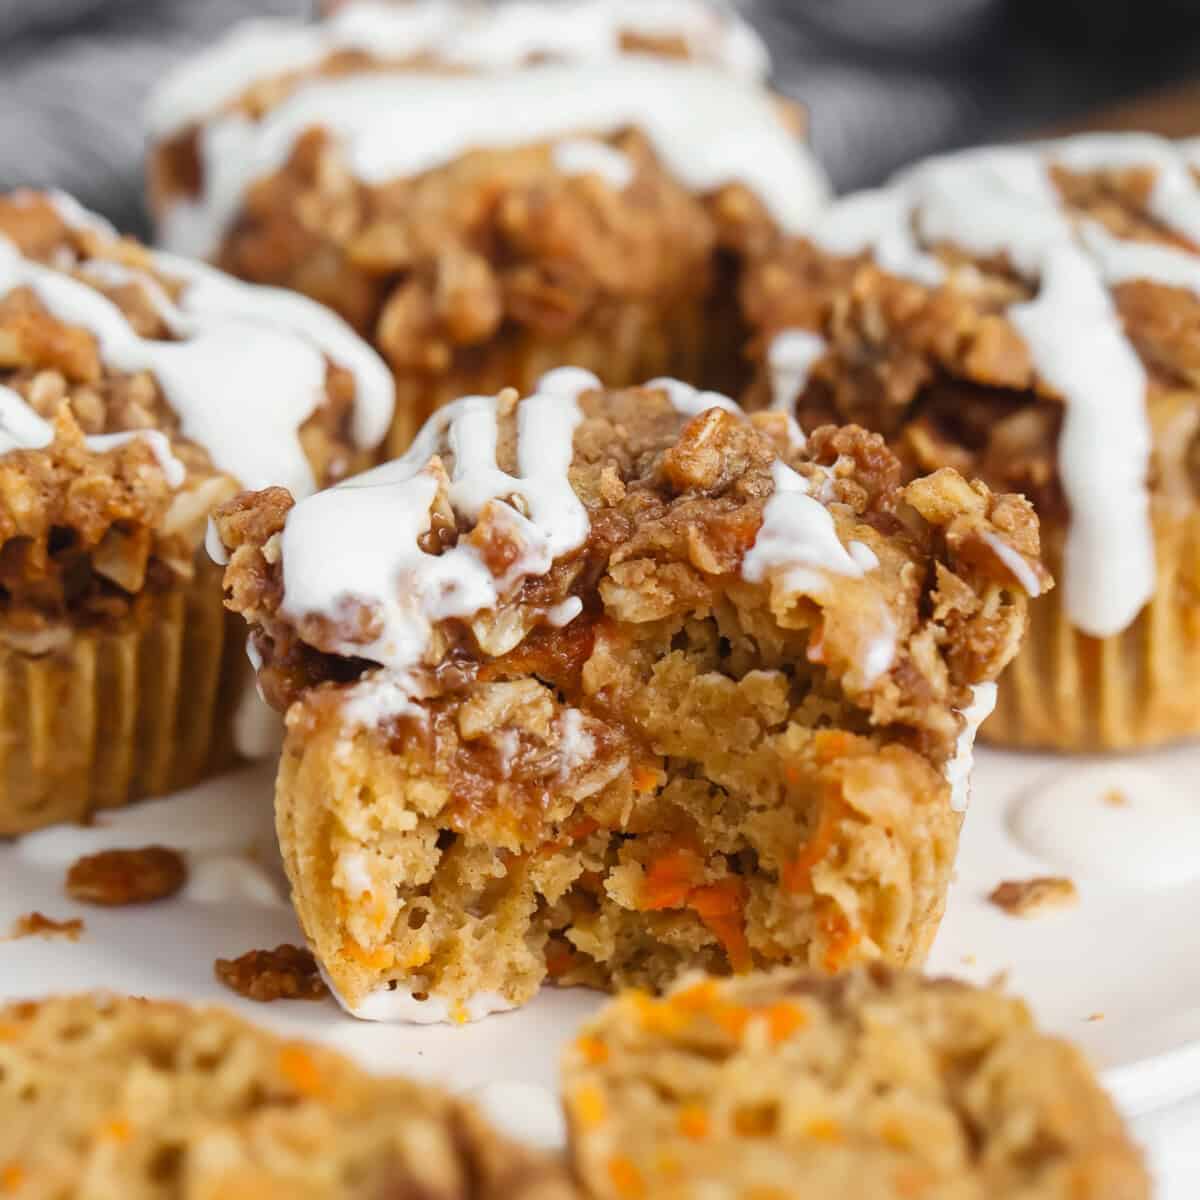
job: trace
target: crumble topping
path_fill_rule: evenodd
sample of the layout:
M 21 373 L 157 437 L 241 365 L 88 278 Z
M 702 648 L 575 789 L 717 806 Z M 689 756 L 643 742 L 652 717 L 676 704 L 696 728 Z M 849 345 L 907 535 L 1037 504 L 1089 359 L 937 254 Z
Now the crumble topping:
M 358 448 L 382 439 L 390 418 L 391 384 L 380 361 L 342 325 L 302 298 L 270 295 L 204 268 L 156 255 L 116 233 L 61 194 L 18 192 L 0 198 L 0 603 L 7 639 L 39 653 L 69 631 L 68 623 L 118 622 L 133 611 L 140 595 L 192 577 L 208 511 L 242 486 L 284 481 L 302 494 L 347 472 Z
M 1196 362 L 1187 331 L 1195 324 L 1200 286 L 1200 188 L 1177 146 L 1143 135 L 1100 135 L 937 158 L 904 173 L 884 189 L 846 198 L 812 223 L 805 236 L 754 270 L 744 293 L 751 321 L 760 331 L 758 354 L 768 364 L 755 398 L 791 408 L 805 429 L 833 419 L 858 421 L 888 437 L 914 473 L 948 465 L 993 485 L 1026 493 L 1051 527 L 1053 550 L 1064 562 L 1065 602 L 1075 627 L 1095 636 L 1111 636 L 1129 625 L 1153 591 L 1155 579 L 1150 503 L 1194 505 L 1197 484 L 1189 463 L 1200 427 L 1200 407 L 1188 396 Z
M 815 628 L 808 659 L 828 671 L 876 723 L 908 723 L 942 745 L 949 761 L 975 684 L 987 682 L 1011 656 L 1021 632 L 1022 579 L 1049 586 L 1038 556 L 1037 524 L 1026 501 L 968 484 L 948 469 L 901 489 L 899 464 L 879 437 L 854 429 L 821 429 L 802 447 L 791 442 L 783 419 L 771 413 L 748 421 L 733 407 L 709 406 L 704 396 L 677 384 L 605 394 L 586 372 L 552 372 L 534 397 L 469 398 L 438 412 L 407 456 L 296 506 L 280 488 L 237 498 L 214 518 L 230 560 L 226 578 L 230 606 L 250 620 L 264 694 L 280 709 L 320 683 L 357 683 L 342 695 L 351 721 L 366 725 L 417 714 L 425 702 L 477 676 L 546 660 L 565 685 L 611 620 L 645 622 L 689 610 L 719 579 L 767 588 L 783 624 Z M 574 598 L 580 614 L 560 627 L 546 617 Z M 326 569 L 335 545 L 340 569 Z
M 67 896 L 79 902 L 108 907 L 116 907 L 149 903 L 175 895 L 186 883 L 188 875 L 186 861 L 178 851 L 162 846 L 150 846 L 136 849 L 111 849 L 78 859 L 68 870 L 65 886 Z
M 1026 880 L 1001 882 L 988 896 L 990 902 L 1012 916 L 1024 918 L 1035 918 L 1051 912 L 1077 906 L 1080 897 L 1077 888 L 1071 879 L 1063 877 L 1039 877 Z
M 285 999 L 320 1000 L 330 994 L 310 951 L 290 944 L 283 944 L 272 950 L 252 950 L 233 960 L 217 959 L 214 966 L 216 978 L 229 989 L 246 998 L 265 1003 Z
M 45 938 L 62 937 L 71 941 L 78 941 L 85 929 L 85 922 L 77 917 L 60 921 L 46 916 L 38 911 L 33 911 L 18 918 L 12 925 L 9 937 L 14 940 L 29 937 L 40 937 Z

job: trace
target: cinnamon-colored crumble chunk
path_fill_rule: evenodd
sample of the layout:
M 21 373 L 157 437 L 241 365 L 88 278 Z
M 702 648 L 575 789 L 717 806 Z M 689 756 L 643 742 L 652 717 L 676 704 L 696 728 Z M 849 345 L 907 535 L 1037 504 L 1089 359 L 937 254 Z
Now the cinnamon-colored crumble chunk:
M 112 907 L 142 904 L 171 897 L 186 884 L 188 874 L 186 861 L 178 851 L 162 846 L 149 846 L 137 849 L 111 849 L 78 859 L 68 870 L 65 886 L 68 896 L 79 902 Z
M 1038 877 L 1032 879 L 1002 881 L 988 896 L 989 901 L 1012 916 L 1027 918 L 1034 918 L 1052 912 L 1077 906 L 1079 902 L 1078 889 L 1071 879 L 1063 877 Z
M 778 970 L 727 982 L 692 976 L 659 1000 L 641 992 L 624 993 L 578 1035 L 566 1054 L 563 1077 L 572 1167 L 588 1195 L 603 1200 L 641 1196 L 675 1200 L 741 1200 L 745 1197 L 836 1197 L 840 1200 L 914 1200 L 920 1196 L 969 1200 L 1150 1200 L 1150 1177 L 1115 1108 L 1076 1049 L 1037 1030 L 1024 1003 L 1001 992 L 876 968 L 827 979 L 796 970 Z
M 1200 556 L 1200 390 L 1196 335 L 1200 325 L 1200 195 L 1194 146 L 1131 134 L 1090 136 L 969 152 L 919 163 L 880 190 L 842 198 L 798 236 L 755 262 L 742 292 L 758 374 L 746 404 L 789 411 L 807 431 L 828 423 L 854 422 L 883 435 L 902 462 L 906 478 L 949 466 L 998 490 L 1023 493 L 1033 502 L 1042 523 L 1046 560 L 1062 586 L 1031 607 L 1031 633 L 1005 682 L 987 737 L 1002 743 L 1066 751 L 1148 746 L 1200 733 Z
M 282 483 L 304 495 L 347 474 L 383 436 L 390 419 L 393 386 L 383 364 L 338 318 L 305 299 L 251 287 L 209 268 L 150 252 L 61 194 L 20 191 L 0 196 L 0 709 L 4 755 L 0 773 L 0 838 L 185 786 L 230 761 L 243 646 L 221 608 L 218 571 L 203 550 L 208 513 L 243 487 Z
M 462 395 L 531 387 L 545 370 L 568 363 L 592 368 L 616 386 L 667 373 L 729 390 L 746 382 L 736 285 L 745 263 L 787 228 L 797 228 L 824 200 L 827 186 L 803 143 L 803 119 L 794 107 L 764 89 L 767 55 L 755 34 L 726 7 L 699 0 L 649 7 L 640 1 L 586 0 L 566 6 L 539 0 L 512 8 L 437 0 L 390 6 L 353 5 L 315 25 L 280 22 L 236 30 L 165 80 L 150 104 L 150 192 L 161 241 L 177 251 L 207 257 L 242 278 L 295 289 L 333 307 L 378 348 L 395 373 L 399 396 L 390 449 L 403 451 L 431 410 Z
M 879 438 L 852 427 L 819 429 L 805 444 L 781 417 L 746 418 L 729 400 L 673 382 L 609 393 L 581 370 L 554 371 L 531 397 L 467 398 L 437 413 L 408 456 L 297 505 L 279 488 L 237 498 L 214 517 L 227 554 L 227 602 L 249 621 L 263 695 L 288 715 L 276 819 L 296 906 L 308 940 L 342 1002 L 360 1017 L 463 1021 L 526 1001 L 541 983 L 662 987 L 688 966 L 726 974 L 784 960 L 835 970 L 856 960 L 921 961 L 940 919 L 967 791 L 972 737 L 1025 627 L 1025 578 L 1048 588 L 1030 506 L 943 471 L 902 488 L 899 464 Z
M 69 1197 L 105 1200 L 171 1200 L 183 1196 L 229 1200 L 373 1200 L 418 1196 L 425 1200 L 569 1200 L 573 1193 L 561 1166 L 500 1136 L 468 1104 L 431 1087 L 401 1079 L 372 1077 L 330 1049 L 273 1036 L 217 1008 L 194 1009 L 166 1002 L 102 996 L 77 996 L 0 1007 L 0 1192 L 34 1200 Z
M 310 950 L 284 943 L 273 950 L 252 950 L 233 960 L 217 959 L 214 968 L 217 979 L 237 994 L 261 1002 L 271 1002 L 282 999 L 319 1000 L 329 995 Z
M 38 911 L 33 911 L 18 918 L 13 924 L 9 936 L 13 939 L 32 937 L 41 937 L 46 938 L 63 937 L 71 941 L 77 941 L 86 927 L 83 920 L 78 918 L 59 920 L 48 917 Z

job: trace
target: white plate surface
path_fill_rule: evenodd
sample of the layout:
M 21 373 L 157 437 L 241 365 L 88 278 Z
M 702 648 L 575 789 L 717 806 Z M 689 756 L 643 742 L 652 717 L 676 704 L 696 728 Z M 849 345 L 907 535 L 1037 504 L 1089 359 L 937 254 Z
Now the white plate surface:
M 1138 1114 L 1200 1092 L 1200 793 L 1200 748 L 1114 763 L 980 752 L 955 886 L 929 969 L 982 982 L 1006 972 L 1010 988 L 1027 997 L 1043 1025 L 1082 1044 L 1127 1112 Z M 0 844 L 0 936 L 22 915 L 36 909 L 53 918 L 83 917 L 87 928 L 78 942 L 29 938 L 0 942 L 0 1000 L 92 988 L 226 1004 L 283 1032 L 322 1039 L 381 1071 L 402 1070 L 475 1093 L 516 1132 L 551 1145 L 562 1135 L 551 1094 L 559 1051 L 577 1023 L 602 1001 L 586 992 L 547 990 L 526 1009 L 463 1027 L 372 1026 L 344 1016 L 333 1002 L 256 1004 L 234 996 L 214 980 L 213 959 L 300 940 L 274 847 L 270 810 L 271 770 L 259 766 L 171 798 L 103 815 L 89 828 L 61 828 Z M 185 892 L 171 901 L 134 909 L 106 910 L 74 904 L 63 893 L 64 872 L 81 853 L 157 842 L 188 852 L 193 876 Z M 997 882 L 1068 873 L 1081 891 L 1078 907 L 1029 921 L 1007 916 L 985 899 Z M 1036 855 L 1012 832 L 1020 814 Z M 1172 832 L 1165 841 L 1154 832 L 1165 822 Z M 1116 788 L 1125 804 L 1111 803 Z

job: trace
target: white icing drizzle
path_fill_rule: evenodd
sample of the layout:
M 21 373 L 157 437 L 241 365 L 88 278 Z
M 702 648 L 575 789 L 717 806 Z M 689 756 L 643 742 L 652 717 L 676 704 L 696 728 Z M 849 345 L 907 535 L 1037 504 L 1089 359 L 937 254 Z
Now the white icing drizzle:
M 220 115 L 204 125 L 199 142 L 205 190 L 197 200 L 175 202 L 166 213 L 160 233 L 164 244 L 180 252 L 206 257 L 215 250 L 253 182 L 282 168 L 303 132 L 321 126 L 337 140 L 351 173 L 368 185 L 419 175 L 478 148 L 501 149 L 587 134 L 602 136 L 635 126 L 647 136 L 670 172 L 685 186 L 700 194 L 737 182 L 753 190 L 783 229 L 800 231 L 827 197 L 827 184 L 808 153 L 788 127 L 772 95 L 713 67 L 631 56 L 603 63 L 547 64 L 482 75 L 449 75 L 413 71 L 324 79 L 305 84 L 256 123 L 236 114 Z
M 517 477 L 501 471 L 496 464 L 498 398 L 467 397 L 438 411 L 402 458 L 303 501 L 290 512 L 282 537 L 284 584 L 283 614 L 296 621 L 314 613 L 336 616 L 350 600 L 368 605 L 379 617 L 379 634 L 369 645 L 336 639 L 327 649 L 369 659 L 387 668 L 357 687 L 346 713 L 366 724 L 387 713 L 406 711 L 421 685 L 415 675 L 430 645 L 433 626 L 449 618 L 466 619 L 497 606 L 529 577 L 546 573 L 557 558 L 584 544 L 591 525 L 568 479 L 574 432 L 582 417 L 575 395 L 597 383 L 587 372 L 554 372 L 517 408 Z M 442 485 L 453 510 L 468 522 L 477 522 L 486 507 L 520 549 L 502 578 L 496 578 L 467 538 L 439 555 L 427 553 L 418 542 L 431 526 L 431 507 Z M 454 454 L 453 470 L 448 477 L 437 454 L 443 442 Z M 329 548 L 337 547 L 338 570 L 329 570 Z M 518 497 L 524 513 L 512 505 Z
M 828 574 L 859 578 L 865 573 L 863 567 L 839 540 L 833 519 L 827 508 L 809 493 L 809 486 L 806 480 L 780 460 L 771 465 L 775 491 L 765 506 L 763 523 L 752 547 L 743 559 L 742 575 L 748 582 L 759 583 L 778 572 L 785 572 L 784 586 L 797 591 L 824 591 Z
M 68 274 L 23 258 L 13 243 L 0 238 L 0 295 L 22 285 L 31 288 L 52 316 L 93 333 L 105 364 L 120 371 L 153 371 L 186 436 L 207 448 L 215 464 L 251 489 L 280 483 L 301 496 L 316 486 L 299 438 L 299 429 L 325 397 L 326 356 L 353 373 L 356 383 L 353 434 L 363 449 L 380 442 L 390 423 L 393 401 L 392 378 L 379 358 L 331 311 L 293 293 L 243 284 L 213 269 L 165 255 L 154 256 L 156 266 L 185 284 L 177 304 L 148 276 L 116 264 L 89 263 L 87 272 L 108 283 L 140 282 L 176 340 L 157 340 L 140 337 L 120 309 L 102 293 Z M 89 227 L 91 217 L 59 194 L 51 198 L 73 226 Z M 164 457 L 165 438 L 146 435 L 169 476 L 182 482 L 177 459 Z M 33 430 L 31 422 L 22 418 L 22 429 Z
M 1197 813 L 1194 762 L 1182 751 L 1162 754 L 1136 761 L 1107 760 L 1073 764 L 1022 794 L 1009 815 L 1010 828 L 1022 846 L 1053 869 L 1068 873 L 1084 884 L 1152 891 L 1181 887 L 1200 878 L 1200 820 Z
M 560 757 L 559 775 L 565 779 L 574 771 L 589 761 L 594 755 L 596 746 L 595 739 L 586 726 L 587 718 L 579 709 L 569 708 L 560 716 L 558 724 L 558 749 Z
M 767 362 L 771 377 L 772 409 L 791 413 L 798 398 L 804 391 L 812 368 L 827 351 L 827 342 L 817 334 L 806 330 L 795 329 L 784 331 L 774 337 L 768 349 Z
M 635 173 L 634 166 L 629 157 L 606 143 L 592 139 L 577 138 L 562 140 L 553 147 L 552 158 L 557 169 L 568 175 L 597 175 L 618 191 L 624 190 L 632 182 Z
M 0 455 L 16 449 L 43 449 L 51 444 L 54 438 L 54 429 L 18 393 L 4 385 L 0 385 Z M 179 488 L 186 478 L 186 467 L 172 452 L 169 439 L 157 430 L 136 430 L 106 435 L 92 435 L 85 438 L 87 448 L 96 453 L 104 453 L 136 439 L 145 440 L 172 490 Z
M 702 391 L 680 380 L 660 376 L 642 385 L 647 389 L 661 390 L 666 393 L 670 403 L 677 413 L 688 416 L 696 416 L 712 408 L 721 408 L 740 415 L 743 411 L 738 404 L 728 397 L 713 391 Z
M 985 531 L 982 535 L 983 540 L 1012 575 L 1029 597 L 1035 598 L 1042 594 L 1042 581 L 1023 556 L 1004 539 L 989 531 Z
M 393 1022 L 420 1025 L 473 1023 L 491 1014 L 511 1011 L 516 1006 L 500 994 L 488 992 L 478 993 L 462 1001 L 452 1001 L 436 994 L 428 994 L 427 999 L 416 999 L 417 995 L 425 992 L 426 982 L 420 977 L 394 982 L 394 986 L 383 986 L 371 993 L 355 1006 L 350 1005 L 338 991 L 326 973 L 322 972 L 333 995 L 347 1013 L 361 1020 L 373 1022 Z
M 965 721 L 957 739 L 955 755 L 945 766 L 945 777 L 951 786 L 951 807 L 956 812 L 966 812 L 970 801 L 970 783 L 974 760 L 974 748 L 978 729 L 994 710 L 997 700 L 997 685 L 993 682 L 974 685 L 972 702 L 960 712 Z
M 1189 169 L 1189 156 L 1200 161 L 1200 151 L 1145 135 L 1101 135 L 1002 149 L 990 148 L 932 160 L 901 175 L 887 188 L 847 198 L 814 222 L 809 236 L 828 252 L 845 255 L 871 252 L 882 268 L 930 287 L 955 282 L 955 274 L 925 247 L 945 241 L 977 256 L 1004 255 L 1018 273 L 1039 284 L 1034 300 L 1013 306 L 1007 313 L 1025 341 L 1039 378 L 1065 400 L 1064 424 L 1059 444 L 1059 470 L 1071 511 L 1063 584 L 1067 611 L 1075 627 L 1098 638 L 1118 634 L 1133 621 L 1155 588 L 1154 546 L 1147 479 L 1151 440 L 1146 404 L 1147 373 L 1123 327 L 1108 288 L 1138 278 L 1200 293 L 1200 259 L 1181 249 L 1118 239 L 1092 219 L 1076 219 L 1062 206 L 1048 170 L 1055 165 L 1084 172 L 1151 168 L 1156 176 L 1146 208 L 1164 227 L 1200 242 L 1200 191 Z M 1009 563 L 1025 587 L 1035 582 L 1028 571 Z
M 394 60 L 426 56 L 473 68 L 509 68 L 536 56 L 592 61 L 622 56 L 621 34 L 626 31 L 652 37 L 683 37 L 693 55 L 716 62 L 729 71 L 749 79 L 764 79 L 769 69 L 768 51 L 752 29 L 729 11 L 721 11 L 703 0 L 564 0 L 487 5 L 463 0 L 419 0 L 409 4 L 359 3 L 346 6 L 322 24 L 259 20 L 238 24 L 223 41 L 177 68 L 156 89 L 147 105 L 146 120 L 152 138 L 167 138 L 234 101 L 258 81 L 311 68 L 336 51 L 351 49 Z

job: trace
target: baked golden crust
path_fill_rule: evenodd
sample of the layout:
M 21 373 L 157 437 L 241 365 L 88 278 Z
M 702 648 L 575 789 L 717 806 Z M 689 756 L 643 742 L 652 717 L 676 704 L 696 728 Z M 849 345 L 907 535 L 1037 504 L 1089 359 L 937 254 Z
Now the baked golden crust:
M 788 969 L 727 982 L 691 977 L 660 1001 L 638 991 L 622 995 L 575 1039 L 563 1069 L 572 1163 L 585 1191 L 599 1200 L 653 1197 L 836 1196 L 845 1200 L 1148 1200 L 1152 1187 L 1138 1151 L 1078 1051 L 1037 1031 L 1023 1002 L 1000 993 L 873 968 L 830 979 Z
M 402 1080 L 371 1078 L 333 1051 L 271 1036 L 223 1011 L 129 998 L 84 996 L 13 1005 L 0 1012 L 0 1188 L 28 1200 L 144 1200 L 186 1194 L 199 1200 L 376 1200 L 408 1194 L 448 1200 L 528 1198 L 564 1200 L 573 1193 L 558 1166 L 497 1136 L 468 1105 L 430 1088 Z
M 724 972 L 786 960 L 832 969 L 862 958 L 920 961 L 940 918 L 960 824 L 948 781 L 975 688 L 996 677 L 1014 653 L 1024 625 L 1025 596 L 1011 570 L 1014 561 L 1044 583 L 1031 508 L 945 471 L 902 489 L 897 462 L 878 437 L 853 428 L 820 430 L 801 447 L 778 415 L 749 419 L 724 407 L 678 412 L 667 389 L 581 392 L 568 485 L 587 518 L 583 541 L 477 613 L 434 623 L 423 660 L 404 672 L 369 661 L 396 589 L 400 613 L 431 592 L 419 573 L 438 563 L 449 591 L 448 554 L 506 578 L 524 553 L 509 503 L 486 503 L 472 519 L 451 506 L 445 480 L 459 478 L 454 449 L 469 457 L 465 429 L 424 445 L 437 480 L 418 555 L 375 600 L 346 587 L 329 610 L 298 612 L 287 599 L 306 569 L 283 550 L 293 504 L 280 488 L 236 499 L 214 516 L 228 553 L 227 602 L 250 621 L 264 695 L 287 713 L 288 734 L 275 797 L 281 844 L 305 934 L 343 1001 L 368 1016 L 391 1004 L 461 1019 L 526 1000 L 544 978 L 603 987 L 621 981 L 659 989 L 689 965 Z M 786 478 L 840 543 L 857 546 L 867 569 L 748 572 Z M 522 405 L 509 393 L 494 402 L 497 467 L 514 473 L 519 449 Z M 391 530 L 410 519 L 400 492 L 381 509 Z M 289 545 L 320 570 L 325 544 Z M 466 400 L 448 423 L 486 411 Z M 333 557 L 342 532 L 324 525 Z

